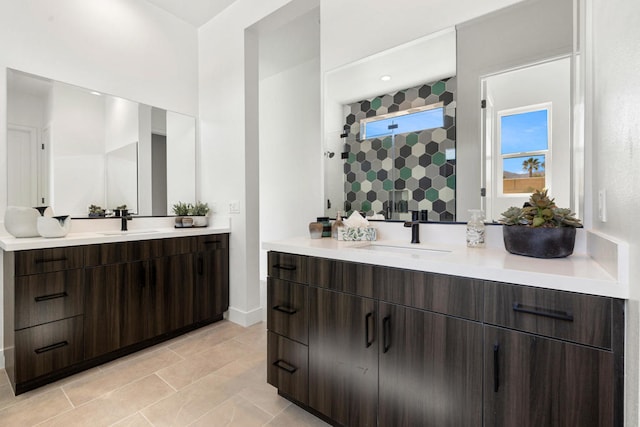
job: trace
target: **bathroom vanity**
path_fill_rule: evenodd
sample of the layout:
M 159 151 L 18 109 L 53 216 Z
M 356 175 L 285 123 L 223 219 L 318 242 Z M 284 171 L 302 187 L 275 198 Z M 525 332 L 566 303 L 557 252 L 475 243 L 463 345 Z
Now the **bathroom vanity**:
M 452 249 L 443 253 L 433 252 L 416 253 L 409 248 L 371 250 L 366 242 L 311 241 L 307 239 L 264 244 L 268 252 L 268 382 L 278 388 L 280 394 L 331 423 L 344 426 L 409 426 L 426 425 L 449 426 L 622 426 L 623 409 L 624 303 L 613 282 L 593 261 L 581 255 L 561 260 L 536 260 L 508 254 L 502 250 Z
M 221 319 L 229 304 L 229 230 L 197 229 L 187 231 L 169 231 L 161 233 L 103 236 L 93 233 L 82 233 L 62 239 L 3 239 L 4 259 L 4 347 L 7 373 L 15 393 L 19 394 L 47 383 L 154 344 Z

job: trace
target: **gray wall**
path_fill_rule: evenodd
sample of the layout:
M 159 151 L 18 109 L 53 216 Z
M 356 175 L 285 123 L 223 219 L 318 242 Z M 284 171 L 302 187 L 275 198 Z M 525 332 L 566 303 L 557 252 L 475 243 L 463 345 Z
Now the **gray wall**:
M 467 210 L 480 208 L 480 189 L 485 180 L 481 175 L 481 166 L 484 161 L 481 146 L 481 92 L 480 83 L 483 76 L 550 58 L 571 53 L 573 49 L 573 0 L 528 0 L 457 26 L 457 82 L 458 86 L 457 109 L 457 217 L 459 222 L 468 217 Z

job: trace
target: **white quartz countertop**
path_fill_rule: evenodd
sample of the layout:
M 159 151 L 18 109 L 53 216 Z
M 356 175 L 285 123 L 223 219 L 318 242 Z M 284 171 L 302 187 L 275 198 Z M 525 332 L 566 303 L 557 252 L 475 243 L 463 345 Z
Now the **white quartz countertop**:
M 496 281 L 619 298 L 628 299 L 628 287 L 620 283 L 585 253 L 575 253 L 567 258 L 553 259 L 539 259 L 510 254 L 503 248 L 468 248 L 464 245 L 456 245 L 437 243 L 412 245 L 406 241 L 392 240 L 379 240 L 375 242 L 342 242 L 330 238 L 314 239 L 303 237 L 279 241 L 263 243 L 263 249 L 333 259 L 466 277 L 492 281 Z M 380 246 L 372 250 L 362 248 L 370 245 Z
M 122 232 L 115 230 L 72 232 L 63 237 L 57 238 L 45 238 L 41 237 L 23 238 L 16 238 L 12 236 L 0 236 L 0 248 L 5 251 L 13 251 L 62 247 L 107 243 L 168 238 L 226 233 L 230 233 L 230 227 L 227 225 L 197 228 L 154 227 L 152 228 L 132 229 L 128 231 Z

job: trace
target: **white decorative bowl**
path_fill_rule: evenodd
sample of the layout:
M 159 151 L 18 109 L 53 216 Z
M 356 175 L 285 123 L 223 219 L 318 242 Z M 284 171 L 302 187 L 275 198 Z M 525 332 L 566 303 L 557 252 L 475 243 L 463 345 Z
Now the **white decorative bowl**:
M 37 218 L 37 231 L 42 237 L 49 238 L 64 237 L 69 232 L 71 224 L 71 219 L 69 215 L 62 216 L 44 217 L 42 216 Z
M 18 238 L 34 237 L 38 237 L 39 235 L 37 228 L 37 219 L 41 216 L 38 210 L 30 207 L 25 207 L 9 206 L 5 212 L 4 221 L 4 226 L 8 233 Z
M 207 227 L 209 218 L 208 216 L 192 216 L 193 220 L 193 227 Z

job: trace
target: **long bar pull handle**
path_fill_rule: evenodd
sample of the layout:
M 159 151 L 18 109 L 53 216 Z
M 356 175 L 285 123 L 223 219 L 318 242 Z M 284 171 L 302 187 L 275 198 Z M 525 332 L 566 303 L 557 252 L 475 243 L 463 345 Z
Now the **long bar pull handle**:
M 383 353 L 387 353 L 391 346 L 391 321 L 390 316 L 387 316 L 383 318 Z
M 62 257 L 60 258 L 42 259 L 43 258 L 38 259 L 34 259 L 36 264 L 54 262 L 58 262 L 67 261 L 67 259 L 66 257 Z
M 570 312 L 543 308 L 532 306 L 528 306 L 514 301 L 513 306 L 514 311 L 552 318 L 561 320 L 570 321 L 574 320 L 573 314 Z
M 51 345 L 39 348 L 34 350 L 36 354 L 40 354 L 64 347 L 69 345 L 68 341 L 63 341 Z
M 370 335 L 375 334 L 375 330 L 374 329 L 371 333 L 370 329 L 370 324 L 372 323 L 373 317 L 373 313 L 371 312 L 365 315 L 365 343 L 367 348 L 371 346 L 374 340 L 375 339 L 370 339 Z
M 289 373 L 290 374 L 292 374 L 296 372 L 298 368 L 292 365 L 281 359 L 277 359 L 273 364 L 275 366 Z
M 494 392 L 498 392 L 499 388 L 499 344 L 495 343 L 493 347 L 493 352 L 494 374 Z
M 40 302 L 47 301 L 55 299 L 67 297 L 68 295 L 66 291 L 62 292 L 34 297 L 35 302 Z
M 298 312 L 297 311 L 296 309 L 285 306 L 278 305 L 273 307 L 274 310 L 279 311 L 286 314 L 291 315 L 292 315 Z
M 273 268 L 290 271 L 293 271 L 297 269 L 298 268 L 294 265 L 286 264 L 276 264 L 272 266 L 274 267 Z

